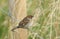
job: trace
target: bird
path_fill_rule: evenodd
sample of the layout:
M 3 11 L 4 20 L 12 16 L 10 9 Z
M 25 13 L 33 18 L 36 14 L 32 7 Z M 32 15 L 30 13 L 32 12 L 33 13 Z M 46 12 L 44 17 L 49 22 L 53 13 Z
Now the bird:
M 19 22 L 18 26 L 12 29 L 13 32 L 15 29 L 22 28 L 28 29 L 28 26 L 25 25 L 27 25 L 31 22 L 29 21 L 34 17 L 31 15 L 29 15 L 24 18 L 23 19 L 23 20 Z

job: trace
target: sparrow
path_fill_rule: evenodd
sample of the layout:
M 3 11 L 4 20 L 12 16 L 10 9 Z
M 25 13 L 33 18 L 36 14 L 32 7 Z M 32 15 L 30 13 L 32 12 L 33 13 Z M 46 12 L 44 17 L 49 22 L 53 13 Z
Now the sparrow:
M 24 18 L 23 19 L 23 20 L 19 22 L 18 26 L 12 29 L 13 32 L 15 29 L 22 28 L 28 29 L 29 28 L 25 25 L 28 25 L 30 21 L 33 17 L 32 15 L 29 15 Z

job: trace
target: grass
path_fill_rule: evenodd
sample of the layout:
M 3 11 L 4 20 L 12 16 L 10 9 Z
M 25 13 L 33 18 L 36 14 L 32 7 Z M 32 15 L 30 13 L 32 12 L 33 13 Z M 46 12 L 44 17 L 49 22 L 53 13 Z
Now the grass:
M 0 0 L 0 39 L 6 39 L 9 38 L 7 37 L 8 36 L 8 18 L 7 15 L 5 14 L 5 12 L 8 12 L 7 0 Z M 3 9 L 1 10 L 1 9 Z M 6 11 L 4 12 L 4 11 Z M 7 19 L 6 19 L 7 18 Z
M 59 36 L 60 38 L 60 33 L 59 29 L 60 31 L 59 25 L 60 27 L 60 7 L 59 9 L 60 5 L 59 7 L 60 3 L 59 5 L 60 1 L 60 0 L 49 0 L 51 1 L 47 0 L 39 0 L 41 1 L 37 0 L 32 0 L 32 3 L 31 1 L 26 3 L 29 3 L 27 4 L 28 8 L 27 9 L 28 13 L 26 14 L 33 14 L 33 11 L 36 15 L 36 12 L 38 13 L 38 12 L 37 10 L 35 13 L 36 8 L 40 7 L 38 8 L 42 11 L 40 11 L 40 15 L 39 15 L 38 19 L 35 24 L 37 25 L 31 26 L 33 27 L 29 29 L 32 29 L 30 30 L 28 39 L 60 39 Z M 29 5 L 30 3 L 30 7 Z M 28 0 L 28 1 L 29 1 L 30 0 Z M 38 3 L 39 2 L 41 3 Z M 37 5 L 36 6 L 36 4 L 37 4 Z M 38 4 L 39 4 L 39 5 L 38 6 Z M 32 8 L 32 6 L 33 6 L 33 7 Z M 35 7 L 34 8 L 34 6 L 35 6 Z M 37 23 L 38 24 L 36 24 L 36 23 Z
M 30 15 L 30 14 L 35 15 L 37 12 L 37 15 L 39 15 L 39 16 L 35 23 L 34 24 L 36 25 L 32 25 L 31 29 L 30 27 L 31 30 L 29 31 L 29 35 L 28 39 L 60 39 L 60 0 L 27 0 L 27 14 Z M 5 18 L 7 18 L 7 15 L 4 13 L 7 12 L 8 12 L 8 4 L 7 6 L 8 3 L 7 2 L 9 1 L 5 0 L 0 0 L 0 39 L 8 39 L 8 21 L 6 20 L 9 20 Z M 35 11 L 37 10 L 35 9 L 40 9 L 40 11 Z M 2 9 L 4 10 L 1 10 Z M 4 11 L 5 11 L 5 12 L 4 12 Z M 39 12 L 39 14 L 38 13 Z

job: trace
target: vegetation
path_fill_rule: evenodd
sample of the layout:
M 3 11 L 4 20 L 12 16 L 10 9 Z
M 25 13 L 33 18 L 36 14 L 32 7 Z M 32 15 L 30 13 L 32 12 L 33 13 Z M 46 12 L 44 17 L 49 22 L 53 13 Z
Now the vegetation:
M 7 13 L 5 13 L 9 11 L 8 10 L 7 0 L 0 0 L 0 39 L 7 39 L 8 31 L 8 20 Z
M 34 12 L 35 13 L 36 8 L 39 8 L 41 10 L 40 14 L 38 18 L 39 18 L 36 22 L 35 24 L 37 24 L 31 27 L 33 28 L 29 28 L 32 30 L 30 30 L 28 39 L 60 39 L 60 30 L 59 32 L 60 28 L 59 25 L 60 27 L 60 10 L 59 12 L 60 8 L 59 9 L 60 5 L 59 2 L 60 4 L 60 0 L 27 0 L 27 8 L 28 14 L 27 12 L 28 15 L 33 13 Z
M 39 16 L 36 22 L 35 21 L 35 25 L 32 25 L 31 29 L 30 27 L 31 31 L 30 29 L 28 39 L 60 39 L 60 0 L 27 0 L 27 13 L 28 15 L 32 14 L 33 15 L 39 12 Z M 0 39 L 8 39 L 8 22 L 9 24 L 8 19 L 8 15 L 7 17 L 8 11 L 8 0 L 0 0 Z M 35 12 L 36 9 L 40 9 L 40 11 L 37 11 Z

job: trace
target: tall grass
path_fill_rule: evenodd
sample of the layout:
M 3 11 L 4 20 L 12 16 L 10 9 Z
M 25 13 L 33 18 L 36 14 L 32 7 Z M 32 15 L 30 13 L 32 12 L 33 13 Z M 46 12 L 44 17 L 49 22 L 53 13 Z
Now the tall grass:
M 29 28 L 32 30 L 30 30 L 28 39 L 60 39 L 60 0 L 27 0 L 27 9 L 28 13 L 26 14 L 32 14 L 34 11 L 35 14 L 39 12 L 38 11 L 36 12 L 35 13 L 36 8 L 39 8 L 40 10 L 40 14 L 37 21 L 36 22 L 34 26 L 31 27 L 33 28 Z

